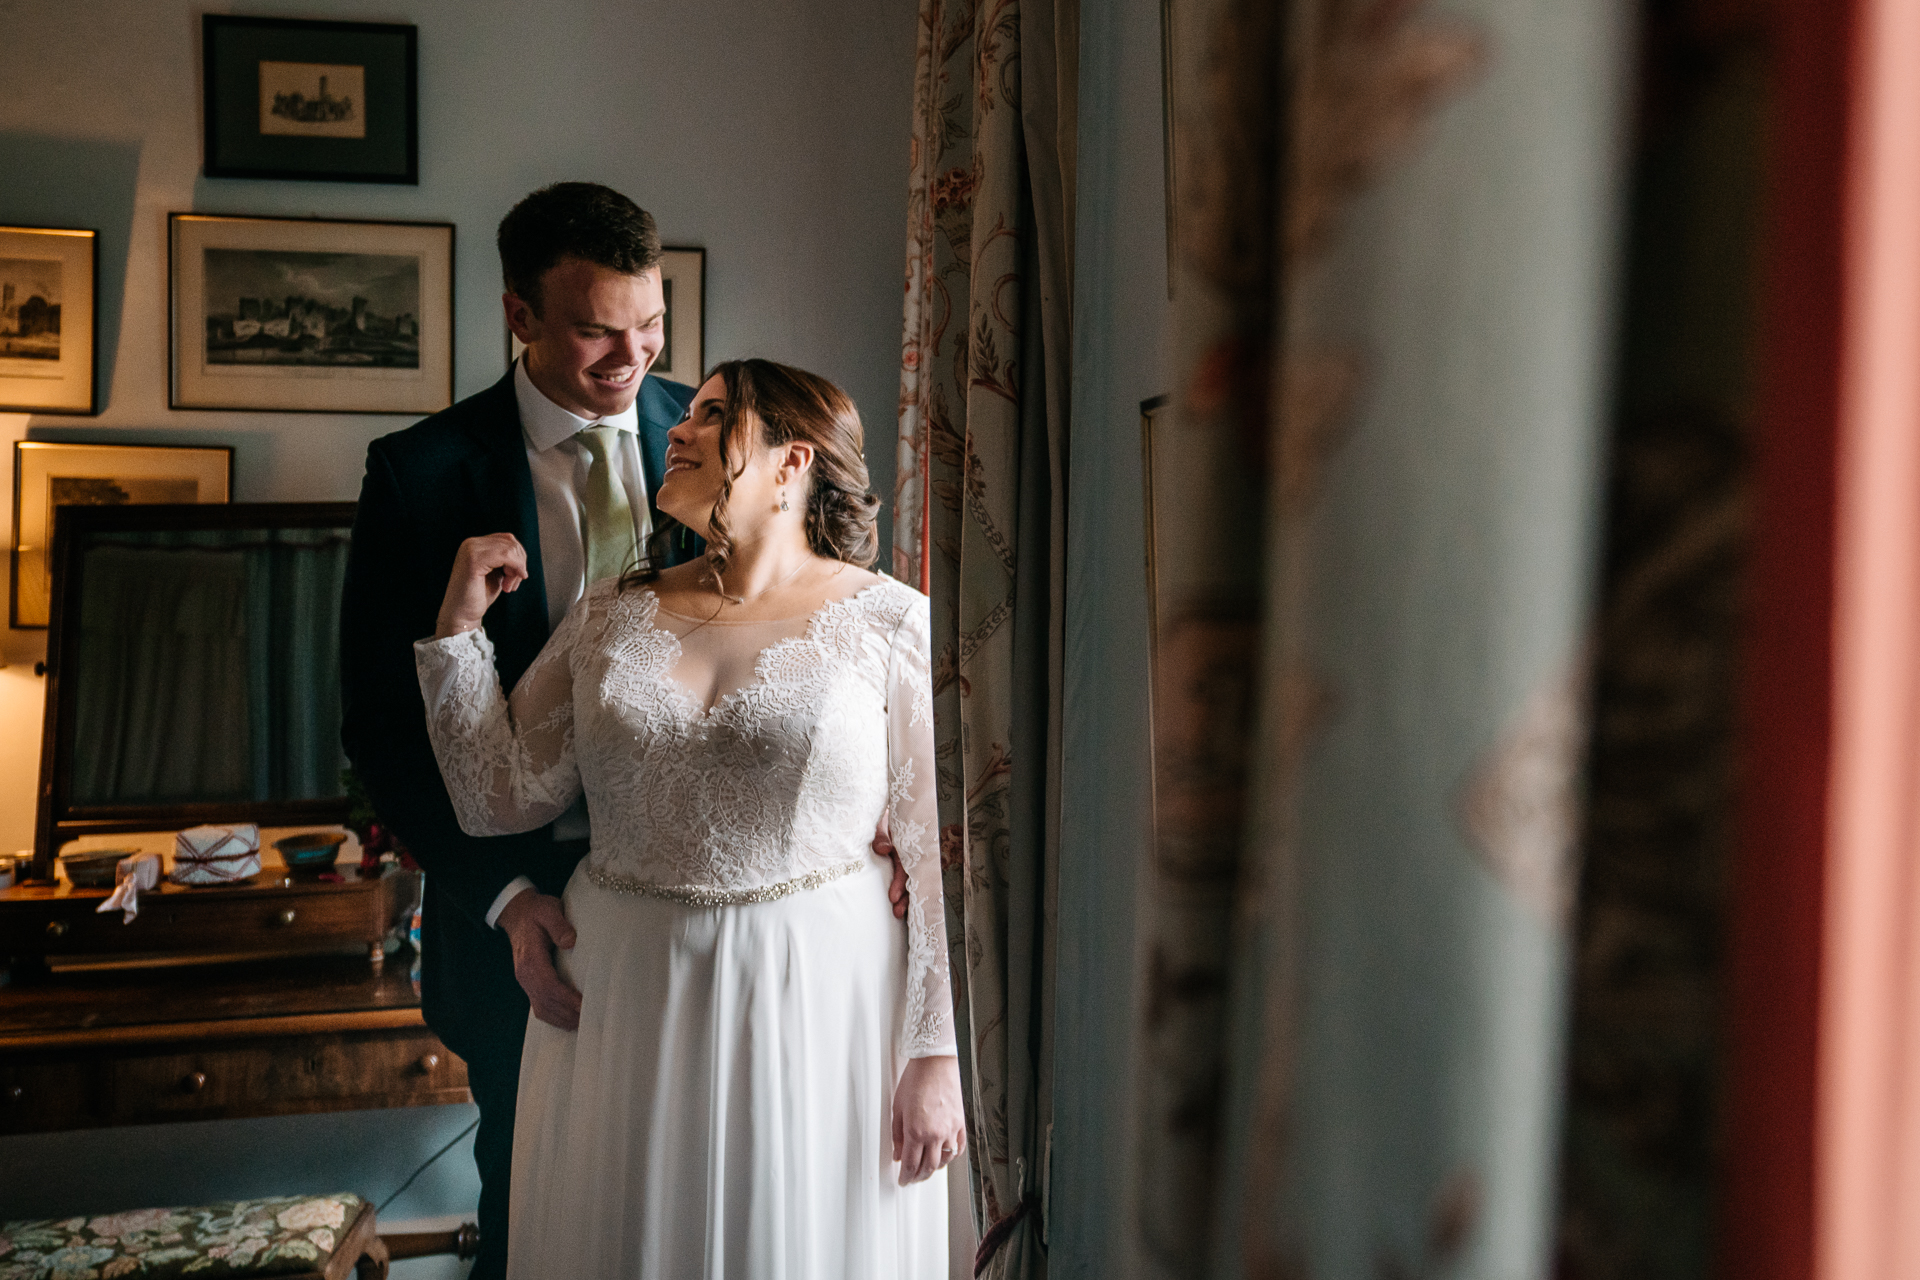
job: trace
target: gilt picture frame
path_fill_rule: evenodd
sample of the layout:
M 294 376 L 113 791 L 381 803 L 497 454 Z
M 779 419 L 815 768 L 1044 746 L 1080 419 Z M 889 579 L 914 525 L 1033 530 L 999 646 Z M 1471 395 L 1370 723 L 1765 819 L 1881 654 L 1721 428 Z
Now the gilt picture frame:
M 14 443 L 14 509 L 9 619 L 14 629 L 40 629 L 48 627 L 51 598 L 51 547 L 55 510 L 62 505 L 126 505 L 160 503 L 224 504 L 231 500 L 234 449 L 227 446 L 134 445 L 21 441 Z
M 0 226 L 0 412 L 91 416 L 97 412 L 96 371 L 98 234 L 90 229 Z
M 649 372 L 664 379 L 696 387 L 705 377 L 705 248 L 696 247 L 664 247 L 661 265 L 662 284 L 666 310 L 664 347 Z M 525 347 L 509 329 L 506 339 L 509 368 Z
M 411 25 L 287 19 L 207 14 L 202 19 L 205 173 L 207 177 L 418 184 L 417 28 Z
M 301 412 L 430 414 L 453 403 L 453 224 L 171 214 L 169 220 L 170 406 L 174 408 Z

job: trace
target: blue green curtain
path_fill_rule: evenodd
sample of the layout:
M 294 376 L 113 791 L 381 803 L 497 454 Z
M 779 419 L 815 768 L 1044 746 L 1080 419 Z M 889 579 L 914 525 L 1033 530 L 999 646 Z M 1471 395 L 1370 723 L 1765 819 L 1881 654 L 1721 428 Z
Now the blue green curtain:
M 76 703 L 72 795 L 75 804 L 154 804 L 318 798 L 340 794 L 338 607 L 347 553 L 344 534 L 327 530 L 199 531 L 115 534 L 87 549 L 82 577 L 81 630 L 75 667 L 61 677 L 74 683 Z

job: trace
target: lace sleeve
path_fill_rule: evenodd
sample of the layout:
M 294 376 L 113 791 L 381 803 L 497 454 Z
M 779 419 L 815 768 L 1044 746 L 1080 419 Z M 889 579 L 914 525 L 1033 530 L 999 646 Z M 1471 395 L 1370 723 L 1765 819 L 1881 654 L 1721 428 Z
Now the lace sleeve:
M 916 596 L 892 640 L 887 691 L 890 832 L 907 878 L 908 971 L 902 1053 L 909 1058 L 956 1053 L 937 819 L 928 608 L 925 598 Z
M 508 697 L 502 694 L 490 639 L 479 629 L 442 639 L 415 642 L 416 668 L 426 708 L 429 737 L 461 828 L 472 836 L 506 835 L 537 829 L 561 815 L 580 794 L 581 784 L 573 750 L 572 652 L 582 631 L 590 597 L 583 597 L 570 611 Z

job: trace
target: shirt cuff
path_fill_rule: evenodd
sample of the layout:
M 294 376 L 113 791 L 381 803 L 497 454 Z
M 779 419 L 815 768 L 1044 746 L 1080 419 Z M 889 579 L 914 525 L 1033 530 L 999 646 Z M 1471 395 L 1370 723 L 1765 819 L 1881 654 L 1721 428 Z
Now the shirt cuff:
M 498 918 L 507 905 L 523 891 L 536 888 L 533 882 L 527 877 L 523 875 L 517 877 L 506 885 L 496 898 L 485 916 L 486 924 L 491 928 L 497 928 Z

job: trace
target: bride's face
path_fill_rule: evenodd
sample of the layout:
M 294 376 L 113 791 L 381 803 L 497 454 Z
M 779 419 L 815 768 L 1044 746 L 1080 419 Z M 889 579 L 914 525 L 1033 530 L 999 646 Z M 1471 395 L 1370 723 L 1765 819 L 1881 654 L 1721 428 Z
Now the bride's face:
M 723 473 L 720 444 L 727 392 L 724 380 L 716 375 L 700 387 L 686 417 L 669 432 L 665 472 L 657 497 L 658 508 L 704 538 L 708 533 L 712 514 L 720 498 Z M 780 507 L 779 489 L 795 485 L 782 469 L 786 451 L 766 446 L 760 419 L 749 413 L 732 445 L 727 462 L 734 472 L 727 510 L 727 524 L 736 539 L 750 532 Z M 789 493 L 790 508 L 797 510 L 802 506 L 799 492 Z

